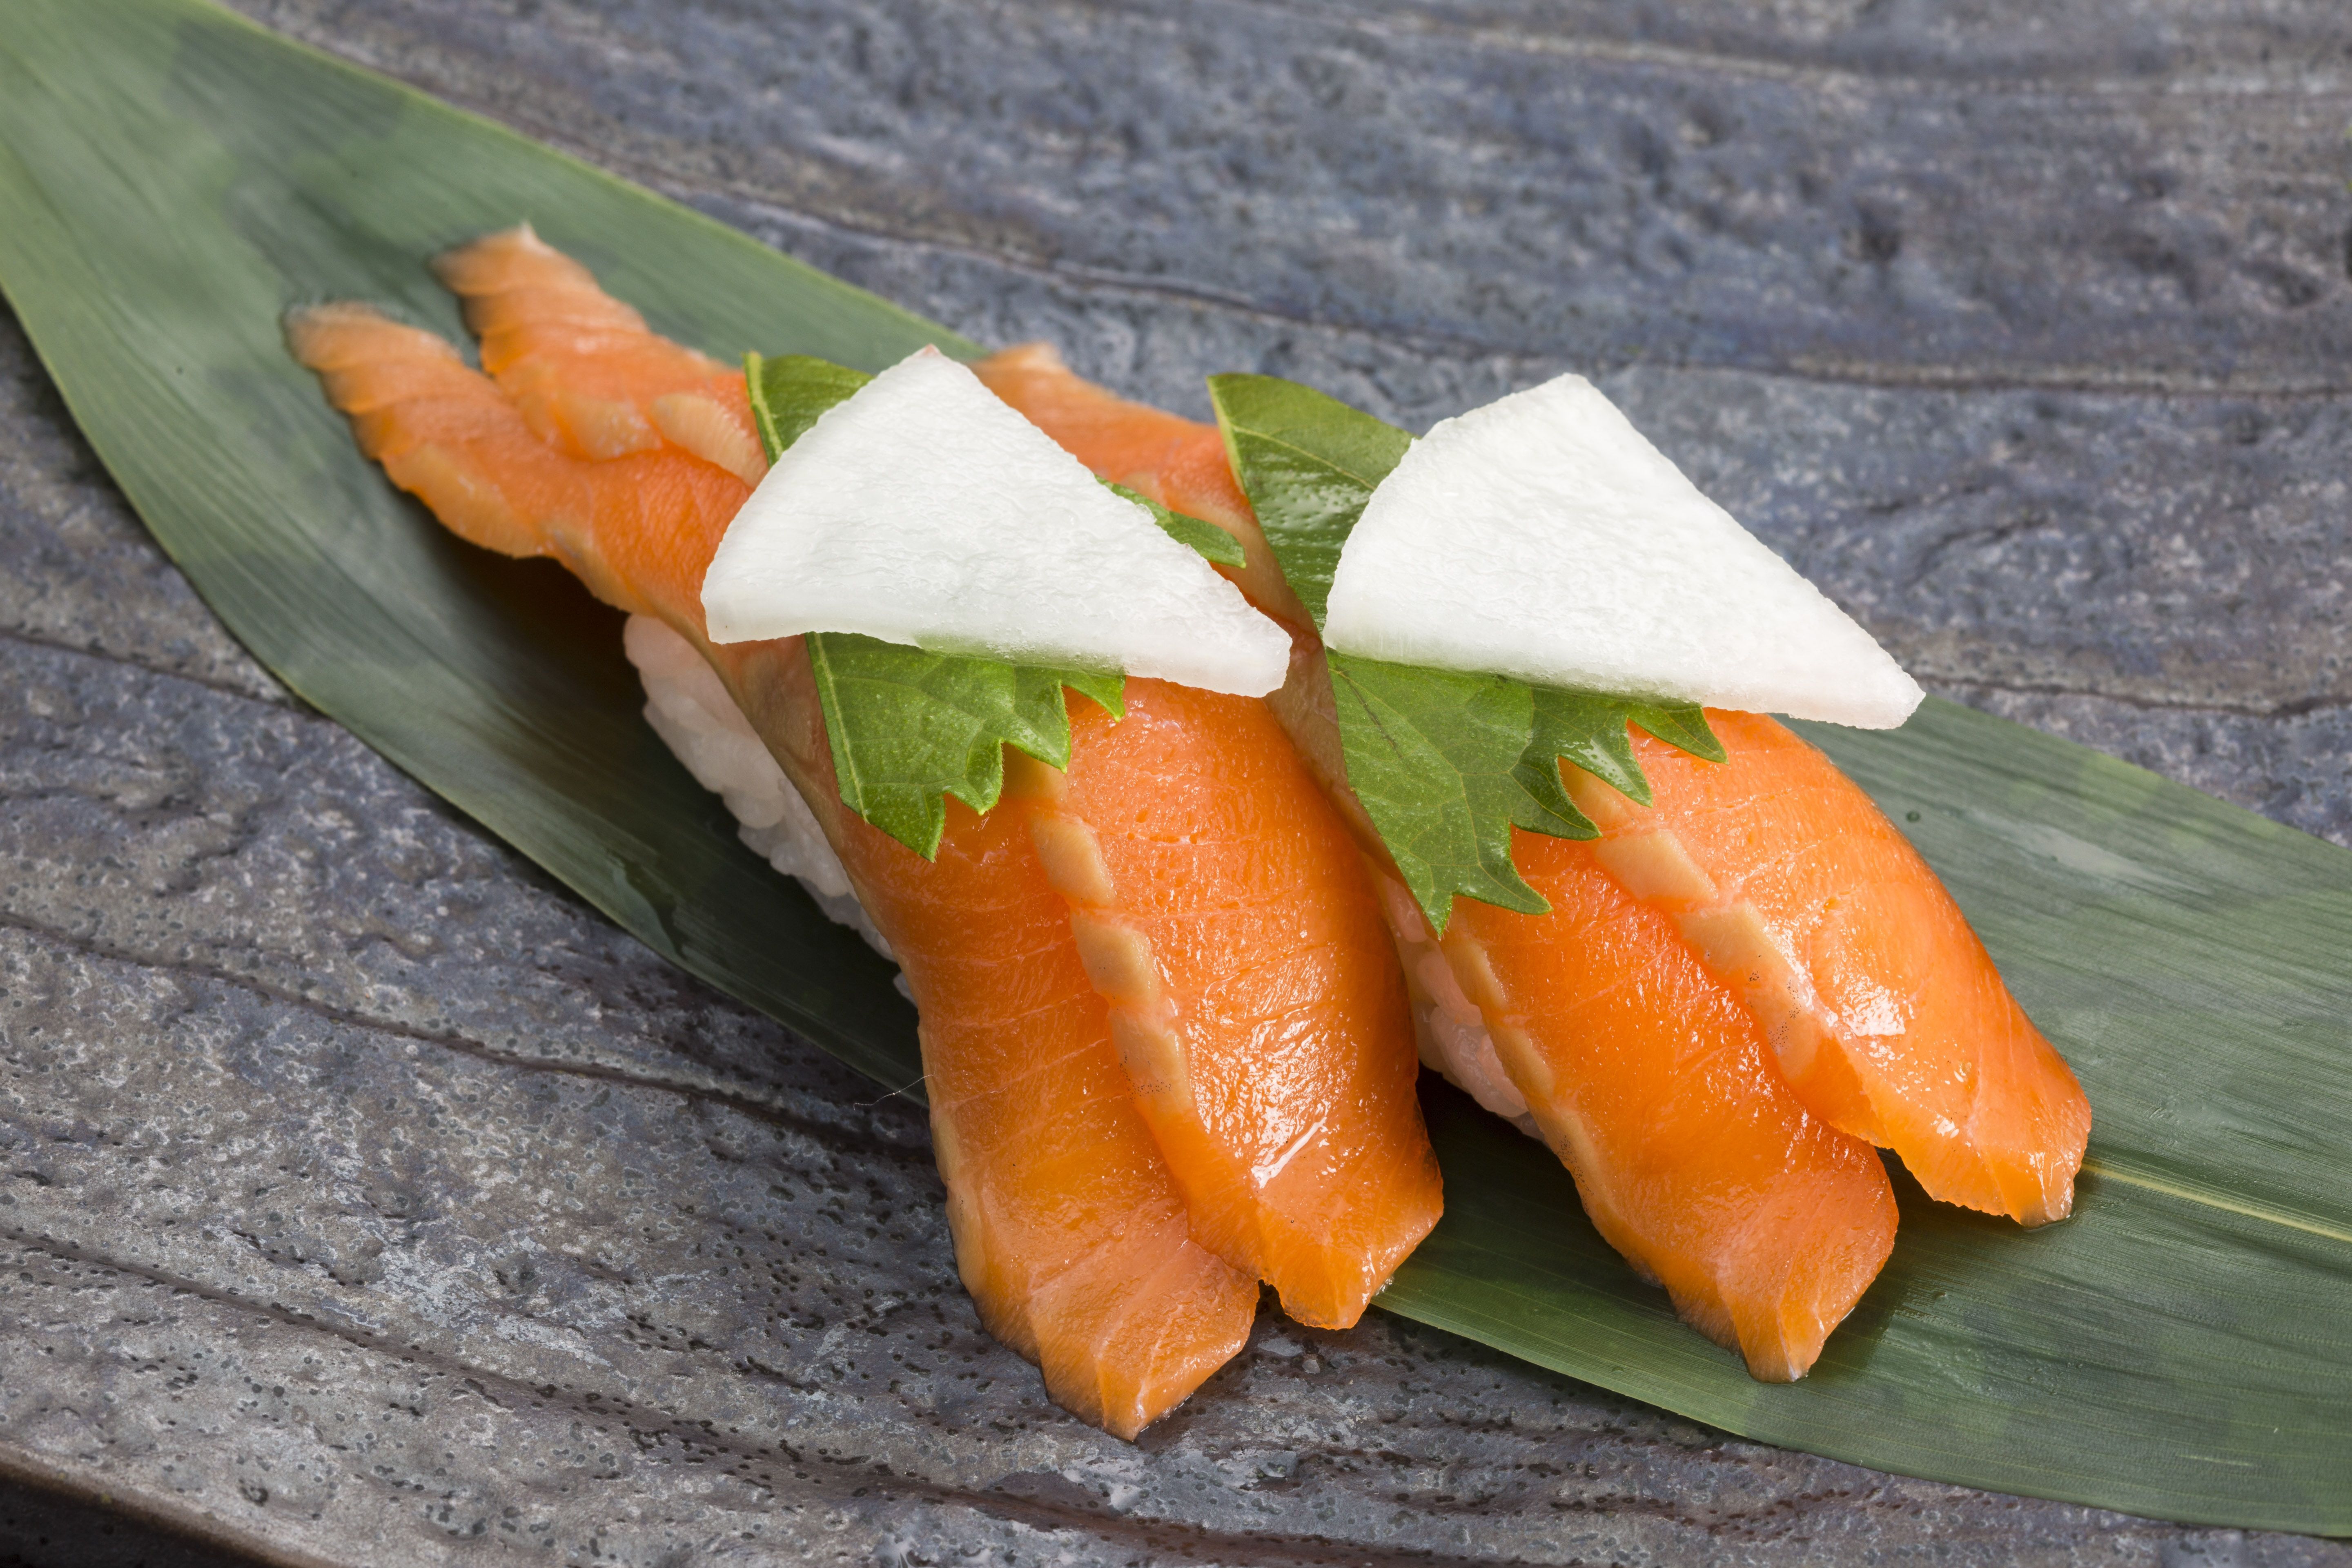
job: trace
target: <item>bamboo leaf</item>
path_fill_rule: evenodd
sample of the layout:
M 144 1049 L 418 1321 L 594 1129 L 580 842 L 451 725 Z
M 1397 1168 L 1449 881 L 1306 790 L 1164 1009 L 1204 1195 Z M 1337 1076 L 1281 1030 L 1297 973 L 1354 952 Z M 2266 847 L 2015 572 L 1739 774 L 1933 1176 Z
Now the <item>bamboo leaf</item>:
M 455 542 L 383 483 L 278 341 L 285 307 L 328 297 L 372 298 L 457 338 L 457 315 L 420 262 L 451 243 L 527 216 L 668 332 L 723 356 L 759 343 L 871 369 L 953 336 L 595 171 L 187 0 L 11 0 L 0 39 L 0 282 L 100 456 L 209 604 L 288 684 L 673 958 L 895 1087 L 915 1077 L 912 1019 L 880 963 L 737 842 L 729 819 L 646 731 L 617 624 L 551 564 L 500 562 Z M 2352 1096 L 2352 855 L 2056 739 L 1933 700 L 1900 732 L 1808 730 L 1916 838 L 2088 1089 L 2100 1116 L 2074 1220 L 2034 1233 L 1921 1201 L 1909 1186 L 1894 1259 L 1804 1383 L 1765 1386 L 1690 1330 L 1598 1239 L 1556 1160 L 1437 1088 L 1427 1101 L 1447 1185 L 1448 1215 L 1381 1299 L 1382 1307 L 1734 1432 L 1913 1474 L 2216 1524 L 2352 1533 L 2352 1170 L 2340 1153 Z

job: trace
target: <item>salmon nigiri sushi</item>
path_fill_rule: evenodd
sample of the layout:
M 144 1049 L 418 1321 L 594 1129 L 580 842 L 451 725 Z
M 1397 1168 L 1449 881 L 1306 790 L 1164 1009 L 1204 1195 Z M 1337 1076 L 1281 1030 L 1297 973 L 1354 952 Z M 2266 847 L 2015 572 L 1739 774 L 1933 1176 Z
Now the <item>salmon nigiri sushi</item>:
M 299 311 L 289 339 L 385 471 L 464 538 L 512 555 L 551 555 L 632 618 L 629 644 L 651 687 L 679 692 L 721 740 L 755 738 L 824 841 L 806 852 L 838 874 L 917 1003 L 932 1123 L 961 1273 L 991 1331 L 1040 1364 L 1057 1401 L 1129 1437 L 1194 1390 L 1244 1339 L 1263 1279 L 1304 1321 L 1349 1325 L 1438 1215 L 1439 1181 L 1412 1091 L 1416 1068 L 1409 1006 L 1366 870 L 1351 839 L 1263 702 L 1130 679 L 1122 720 L 1077 703 L 1066 770 L 1016 758 L 1003 802 L 983 816 L 951 799 L 937 854 L 926 860 L 843 805 L 802 640 L 714 644 L 705 632 L 698 585 L 726 526 L 765 468 L 741 375 L 656 336 L 582 268 L 520 229 L 477 242 L 439 263 L 482 342 L 483 375 L 440 340 L 352 305 Z
M 1895 1206 L 1871 1143 L 1894 1148 L 1932 1196 L 2037 1225 L 2065 1215 L 2088 1132 L 2089 1109 L 2072 1074 L 2020 1009 L 1948 894 L 1883 813 L 1817 751 L 1764 715 L 1709 711 L 1727 760 L 1711 763 L 1636 734 L 1653 799 L 1641 804 L 1568 763 L 1562 782 L 1601 831 L 1587 842 L 1513 830 L 1514 860 L 1550 910 L 1534 916 L 1462 900 L 1441 942 L 1392 878 L 1385 902 L 1423 1022 L 1424 1055 L 1488 1105 L 1542 1135 L 1570 1169 L 1593 1222 L 1636 1268 L 1664 1284 L 1686 1319 L 1741 1352 L 1759 1378 L 1800 1377 L 1892 1247 Z M 1275 705 L 1372 858 L 1386 853 L 1347 784 L 1318 633 L 1257 530 L 1218 430 L 1119 399 L 1072 374 L 1048 349 L 1034 345 L 1001 353 L 980 367 L 988 384 L 1097 472 L 1229 529 L 1248 543 L 1243 590 L 1294 634 L 1294 677 Z

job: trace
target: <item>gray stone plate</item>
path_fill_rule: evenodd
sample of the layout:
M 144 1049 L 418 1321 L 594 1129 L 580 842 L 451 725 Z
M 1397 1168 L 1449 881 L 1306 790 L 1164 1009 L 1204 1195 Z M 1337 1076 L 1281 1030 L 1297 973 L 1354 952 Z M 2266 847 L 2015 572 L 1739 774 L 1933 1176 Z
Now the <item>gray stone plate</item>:
M 1388 1319 L 1344 1335 L 1306 1334 L 1274 1318 L 1197 1401 L 1130 1449 L 1072 1424 L 976 1326 L 954 1282 L 919 1114 L 664 964 L 275 687 L 221 632 L 136 527 L 12 329 L 0 337 L 0 1460 L 289 1562 L 458 1563 L 506 1552 L 614 1562 L 2341 1562 L 2323 1542 L 2175 1528 L 1916 1482 L 1743 1444 Z M 2352 825 L 2347 783 L 2345 151 L 2352 26 L 2332 4 L 2231 14 L 2114 0 L 2067 7 L 1469 5 L 251 5 L 263 20 L 565 145 L 982 339 L 1053 338 L 1088 374 L 1198 414 L 1201 372 L 1254 367 L 1309 379 L 1411 426 L 1560 368 L 1595 368 L 1675 458 L 1945 691 L 2115 752 L 2341 842 Z

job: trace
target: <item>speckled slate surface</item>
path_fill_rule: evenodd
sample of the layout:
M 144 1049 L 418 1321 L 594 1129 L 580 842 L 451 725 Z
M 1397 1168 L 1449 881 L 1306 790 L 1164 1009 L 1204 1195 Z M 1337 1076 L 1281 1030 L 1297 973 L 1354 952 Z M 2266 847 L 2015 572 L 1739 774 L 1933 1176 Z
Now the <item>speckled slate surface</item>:
M 953 1277 L 920 1115 L 664 965 L 271 683 L 163 563 L 78 437 L 14 325 L 0 319 L 0 1463 L 278 1560 L 375 1565 L 534 1558 L 630 1563 L 2352 1563 L 2346 1545 L 2173 1527 L 1917 1482 L 1744 1444 L 1385 1318 L 1333 1336 L 1264 1319 L 1249 1351 L 1133 1448 L 1060 1416 L 1024 1364 L 981 1335 Z M 2352 649 L 2344 557 L 2352 469 L 2352 17 L 2331 0 L 2282 0 L 2229 20 L 2193 2 L 1496 5 L 635 3 L 250 0 L 257 18 L 569 147 L 985 340 L 1050 337 L 1093 375 L 1197 413 L 1203 371 L 1256 367 L 1310 379 L 1412 426 L 1562 367 L 1593 368 L 1661 443 L 1942 690 L 2100 746 L 2341 842 L 2352 842 Z

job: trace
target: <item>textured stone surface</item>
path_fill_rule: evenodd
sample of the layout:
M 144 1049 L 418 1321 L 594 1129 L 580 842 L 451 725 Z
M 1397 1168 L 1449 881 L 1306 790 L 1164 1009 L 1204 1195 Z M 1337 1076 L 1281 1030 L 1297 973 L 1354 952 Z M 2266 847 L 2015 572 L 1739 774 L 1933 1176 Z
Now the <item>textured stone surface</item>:
M 72 1492 L 0 1480 L 0 1568 L 240 1568 L 251 1559 L 210 1542 L 199 1542 L 113 1509 L 96 1510 Z
M 2174 1527 L 1932 1485 L 1755 1447 L 1385 1318 L 1334 1336 L 1265 1318 L 1244 1355 L 1132 1448 L 1061 1416 L 1025 1365 L 983 1336 L 954 1281 L 921 1116 L 663 964 L 277 687 L 212 622 L 107 484 L 11 322 L 0 324 L 0 1462 L 283 1561 L 470 1563 L 507 1550 L 619 1563 L 2349 1563 L 2339 1544 Z M 1052 338 L 1091 374 L 1197 413 L 1202 372 L 1258 367 L 1304 377 L 1413 425 L 1564 367 L 1593 368 L 1671 453 L 1947 692 L 2110 750 L 2341 842 L 2352 842 L 2352 619 L 2344 602 L 2352 388 L 2344 125 L 2352 113 L 2352 26 L 2331 0 L 2208 14 L 2189 0 L 1830 4 L 1107 5 L 247 0 L 262 20 L 551 138 L 983 339 Z

